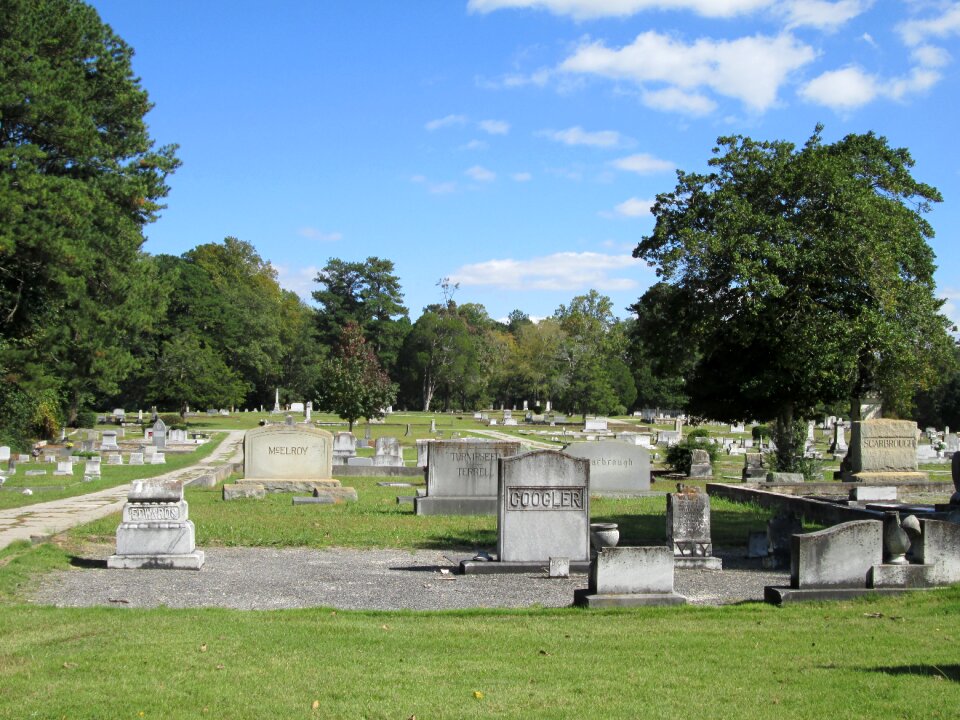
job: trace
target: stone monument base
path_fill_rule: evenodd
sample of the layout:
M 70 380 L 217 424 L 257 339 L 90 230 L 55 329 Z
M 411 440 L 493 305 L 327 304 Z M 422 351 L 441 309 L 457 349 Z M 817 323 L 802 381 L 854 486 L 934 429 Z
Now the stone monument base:
M 720 557 L 706 556 L 674 556 L 674 567 L 678 569 L 717 570 L 722 570 L 722 561 Z
M 420 515 L 497 515 L 497 497 L 471 497 L 431 496 L 427 495 L 414 497 L 415 514 Z
M 633 593 L 611 594 L 593 594 L 587 589 L 574 590 L 574 604 L 578 606 L 592 608 L 629 607 L 677 605 L 687 604 L 686 598 L 675 593 L 651 593 L 645 594 Z
M 865 596 L 885 596 L 896 595 L 915 590 L 917 588 L 897 588 L 893 587 L 875 588 L 846 588 L 842 587 L 798 588 L 774 586 L 766 586 L 764 590 L 764 600 L 768 603 L 778 605 L 800 601 L 824 601 L 847 600 Z
M 459 566 L 459 572 L 464 575 L 475 574 L 499 574 L 546 573 L 549 569 L 549 560 L 528 562 L 512 561 L 503 562 L 494 560 L 490 561 L 462 560 Z M 569 565 L 569 573 L 588 573 L 590 568 L 590 560 L 578 561 L 570 560 Z
M 155 554 L 147 555 L 139 554 L 113 555 L 108 558 L 106 566 L 110 569 L 185 569 L 198 570 L 203 566 L 205 558 L 203 550 L 190 553 L 182 554 Z
M 269 478 L 244 478 L 237 480 L 235 484 L 239 486 L 252 485 L 261 485 L 266 493 L 311 493 L 315 490 L 321 490 L 341 487 L 340 481 L 335 479 Z
M 859 482 L 880 485 L 887 485 L 900 483 L 923 482 L 929 482 L 929 476 L 926 472 L 905 471 L 901 472 L 861 472 L 857 473 L 843 472 L 840 479 L 845 482 Z

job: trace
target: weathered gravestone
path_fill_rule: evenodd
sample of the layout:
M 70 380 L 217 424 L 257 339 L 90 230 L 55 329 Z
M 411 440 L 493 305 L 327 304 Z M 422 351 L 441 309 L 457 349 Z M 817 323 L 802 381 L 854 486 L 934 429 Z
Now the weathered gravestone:
M 604 432 L 608 430 L 608 418 L 586 418 L 584 426 L 584 432 Z
M 849 450 L 841 468 L 843 481 L 865 482 L 883 484 L 901 481 L 927 481 L 927 473 L 918 472 L 917 455 L 917 427 L 914 421 L 880 419 L 853 422 Z
M 382 437 L 376 439 L 375 446 L 374 465 L 382 467 L 404 467 L 402 448 L 397 438 L 393 437 Z
M 356 447 L 357 443 L 356 438 L 352 432 L 339 432 L 334 436 L 333 447 L 333 464 L 346 464 L 349 458 L 356 456 Z
M 84 475 L 92 477 L 102 477 L 101 468 L 101 457 L 96 457 L 94 458 L 88 458 L 85 463 Z
M 123 465 L 122 455 L 119 453 L 109 453 L 107 456 L 107 465 Z
M 577 442 L 569 444 L 562 451 L 570 456 L 590 460 L 590 491 L 593 495 L 642 493 L 650 490 L 651 471 L 649 451 L 639 446 L 633 445 L 617 440 L 606 440 L 597 442 Z
M 686 603 L 686 599 L 674 592 L 674 557 L 669 548 L 661 546 L 648 547 L 606 547 L 598 552 L 591 562 L 588 589 L 574 591 L 574 603 L 585 607 L 629 607 L 655 605 L 673 605 Z
M 520 451 L 520 443 L 508 441 L 462 440 L 435 440 L 430 443 L 427 464 L 427 494 L 414 500 L 416 515 L 458 514 L 465 515 L 496 514 L 497 510 L 498 459 L 515 455 Z
M 763 458 L 761 453 L 745 453 L 745 464 L 742 473 L 742 481 L 747 482 L 766 479 L 767 471 L 763 466 Z
M 434 441 L 430 439 L 416 439 L 417 462 L 417 467 L 421 467 L 426 468 L 428 464 L 429 450 L 430 444 Z
M 341 487 L 340 481 L 332 478 L 332 455 L 333 437 L 329 432 L 309 425 L 299 424 L 270 424 L 247 431 L 244 437 L 244 478 L 237 481 L 238 485 L 261 485 L 267 493 L 290 492 L 302 492 L 311 493 L 317 490 L 338 501 L 356 501 L 356 491 L 352 488 Z
M 0 446 L 0 462 L 6 462 L 10 460 L 11 454 L 11 448 L 8 446 Z
M 589 460 L 571 457 L 556 451 L 542 450 L 500 459 L 498 476 L 498 562 L 485 564 L 492 567 L 486 571 L 528 571 L 547 567 L 551 557 L 568 557 L 572 569 L 587 570 L 590 557 Z
M 122 569 L 200 569 L 204 562 L 204 553 L 195 548 L 195 526 L 188 518 L 188 506 L 184 499 L 182 482 L 150 479 L 133 481 L 123 510 L 122 521 L 117 530 L 117 552 L 107 560 L 107 568 Z
M 167 426 L 162 419 L 157 418 L 152 429 L 152 439 L 154 447 L 158 449 L 164 449 L 166 446 Z
M 115 431 L 105 430 L 102 435 L 101 444 L 101 451 L 116 451 L 120 449 L 117 443 L 117 432 Z
M 131 452 L 129 458 L 129 465 L 144 465 L 144 452 Z
M 833 424 L 833 436 L 831 444 L 829 448 L 829 452 L 835 455 L 844 455 L 848 451 L 848 447 L 845 436 L 845 428 L 841 420 Z
M 691 452 L 691 463 L 688 477 L 693 478 L 712 477 L 713 471 L 708 451 L 703 449 L 693 449 Z
M 712 546 L 710 516 L 710 502 L 708 494 L 690 488 L 680 492 L 667 494 L 666 530 L 667 544 L 673 549 L 676 567 L 718 570 L 723 569 L 720 558 L 712 557 Z

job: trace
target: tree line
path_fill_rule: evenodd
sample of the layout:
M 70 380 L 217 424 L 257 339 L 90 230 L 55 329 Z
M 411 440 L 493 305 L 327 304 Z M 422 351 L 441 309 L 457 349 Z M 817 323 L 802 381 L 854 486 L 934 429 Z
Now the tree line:
M 81 0 L 0 0 L 0 246 L 0 442 L 50 434 L 88 409 L 116 406 L 272 407 L 276 387 L 284 400 L 313 400 L 354 422 L 388 404 L 431 411 L 547 403 L 566 413 L 623 413 L 640 406 L 671 406 L 717 420 L 775 420 L 784 452 L 793 454 L 800 421 L 825 411 L 856 418 L 862 397 L 880 393 L 887 413 L 915 417 L 922 423 L 960 425 L 958 352 L 934 284 L 933 229 L 924 216 L 941 193 L 913 177 L 910 153 L 869 132 L 826 143 L 819 126 L 804 146 L 733 136 L 719 139 L 707 173 L 678 172 L 676 188 L 657 196 L 653 233 L 641 239 L 634 254 L 656 268 L 659 279 L 631 308 L 631 319 L 618 320 L 609 298 L 591 290 L 537 323 L 517 309 L 504 321 L 493 320 L 481 304 L 458 302 L 456 285 L 440 280 L 437 299 L 412 322 L 392 261 L 330 259 L 318 274 L 313 307 L 279 286 L 275 269 L 241 238 L 201 244 L 178 257 L 144 253 L 144 229 L 162 211 L 169 176 L 179 167 L 176 145 L 156 147 L 144 119 L 151 103 L 130 65 L 133 51 Z

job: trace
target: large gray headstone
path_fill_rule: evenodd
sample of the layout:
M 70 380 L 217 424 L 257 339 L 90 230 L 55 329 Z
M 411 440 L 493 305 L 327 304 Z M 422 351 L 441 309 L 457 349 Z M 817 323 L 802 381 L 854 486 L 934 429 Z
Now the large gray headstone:
M 502 562 L 549 562 L 550 557 L 567 557 L 572 563 L 589 561 L 589 487 L 590 465 L 588 460 L 543 449 L 499 460 L 498 515 L 498 556 Z
M 291 480 L 331 479 L 332 475 L 332 451 L 333 437 L 329 432 L 312 426 L 271 424 L 247 431 L 244 438 L 244 480 L 268 479 Z
M 791 553 L 791 588 L 833 587 L 866 588 L 871 567 L 882 564 L 883 546 L 882 520 L 862 520 L 844 523 L 816 532 L 793 535 Z
M 914 421 L 880 419 L 853 422 L 844 478 L 849 481 L 890 482 L 899 479 L 926 479 L 926 473 L 918 473 L 917 452 L 917 427 Z
M 572 457 L 587 459 L 590 463 L 590 492 L 595 495 L 643 492 L 650 490 L 651 467 L 649 451 L 642 447 L 628 444 L 618 440 L 605 440 L 597 442 L 580 442 L 572 443 L 563 448 L 563 452 Z

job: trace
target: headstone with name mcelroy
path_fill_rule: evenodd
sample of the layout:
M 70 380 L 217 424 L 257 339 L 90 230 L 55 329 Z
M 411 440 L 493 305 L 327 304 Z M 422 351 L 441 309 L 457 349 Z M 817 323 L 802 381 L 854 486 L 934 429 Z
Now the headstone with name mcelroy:
M 188 505 L 184 498 L 182 482 L 150 479 L 133 481 L 123 510 L 122 521 L 117 530 L 117 552 L 106 561 L 109 569 L 200 569 L 204 562 L 204 553 L 195 549 L 195 526 L 188 518 Z
M 712 547 L 709 496 L 704 492 L 689 489 L 680 492 L 667 494 L 666 532 L 668 545 L 672 546 L 676 567 L 720 570 L 722 566 L 720 558 L 712 557 Z
M 650 455 L 648 450 L 640 446 L 628 444 L 620 440 L 603 440 L 596 442 L 573 442 L 564 447 L 563 452 L 571 456 L 590 460 L 590 492 L 594 495 L 643 493 L 650 490 L 651 472 Z
M 885 419 L 853 421 L 849 449 L 841 467 L 843 481 L 856 481 L 883 484 L 895 483 L 899 481 L 926 481 L 929 475 L 918 471 L 917 456 L 917 425 L 914 421 Z
M 515 455 L 520 451 L 520 442 L 510 441 L 463 440 L 435 440 L 429 444 L 426 495 L 415 499 L 415 512 L 420 515 L 461 514 L 466 515 L 497 514 L 497 495 L 498 459 Z
M 500 563 L 511 563 L 523 565 L 546 566 L 551 557 L 566 557 L 573 564 L 586 565 L 590 560 L 589 461 L 582 458 L 574 458 L 558 451 L 541 450 L 499 459 L 498 512 L 498 558 Z
M 320 492 L 337 501 L 356 500 L 356 490 L 342 487 L 339 480 L 332 478 L 332 459 L 333 437 L 329 432 L 310 425 L 300 424 L 270 424 L 247 431 L 244 438 L 244 478 L 236 481 L 237 485 L 260 485 L 267 493 L 288 492 Z

